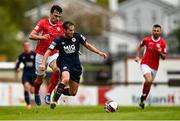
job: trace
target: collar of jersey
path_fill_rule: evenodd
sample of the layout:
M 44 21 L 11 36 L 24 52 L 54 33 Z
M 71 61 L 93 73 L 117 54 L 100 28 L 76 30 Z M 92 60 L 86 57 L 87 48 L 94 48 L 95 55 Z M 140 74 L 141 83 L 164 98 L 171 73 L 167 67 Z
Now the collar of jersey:
M 48 19 L 50 24 L 50 25 L 55 26 L 57 24 L 53 24 L 50 20 L 51 19 Z
M 154 42 L 158 42 L 160 40 L 160 36 L 156 41 L 152 35 L 151 38 Z

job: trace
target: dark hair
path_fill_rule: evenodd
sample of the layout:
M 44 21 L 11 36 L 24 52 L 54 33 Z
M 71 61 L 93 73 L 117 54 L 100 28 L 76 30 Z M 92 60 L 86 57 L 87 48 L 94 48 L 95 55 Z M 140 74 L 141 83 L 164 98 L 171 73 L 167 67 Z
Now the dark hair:
M 70 21 L 65 21 L 62 26 L 63 28 L 63 29 L 67 30 L 69 27 L 75 25 Z
M 158 28 L 162 29 L 160 28 L 162 27 L 158 24 L 154 24 L 153 27 Z
M 53 5 L 51 8 L 50 12 L 52 13 L 56 10 L 57 11 L 60 13 L 64 12 L 63 11 L 62 8 L 58 5 Z

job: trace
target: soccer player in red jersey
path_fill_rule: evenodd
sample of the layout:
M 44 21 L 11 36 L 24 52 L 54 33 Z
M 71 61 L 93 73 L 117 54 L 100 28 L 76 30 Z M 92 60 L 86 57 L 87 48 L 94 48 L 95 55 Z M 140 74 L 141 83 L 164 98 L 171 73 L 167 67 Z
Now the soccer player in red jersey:
M 135 61 L 138 62 L 140 61 L 140 54 L 142 47 L 145 47 L 145 52 L 142 58 L 140 65 L 141 70 L 145 79 L 143 86 L 142 94 L 140 98 L 140 103 L 139 105 L 143 110 L 145 105 L 144 102 L 146 99 L 150 91 L 152 83 L 155 77 L 159 66 L 159 61 L 161 57 L 164 60 L 166 57 L 166 44 L 165 40 L 161 37 L 161 26 L 157 24 L 154 24 L 152 30 L 152 36 L 149 36 L 143 39 L 139 45 L 137 49 Z
M 62 14 L 62 10 L 63 11 L 61 7 L 57 5 L 53 5 L 51 8 L 50 13 L 50 17 L 48 18 L 41 19 L 36 26 L 32 31 L 29 36 L 30 39 L 38 41 L 36 48 L 36 70 L 37 78 L 34 83 L 35 89 L 35 101 L 37 105 L 41 105 L 41 99 L 40 101 L 39 91 L 40 87 L 43 82 L 45 74 L 45 71 L 41 71 L 39 68 L 39 65 L 41 65 L 43 57 L 51 42 L 58 36 L 62 34 L 63 30 L 62 26 L 63 22 L 60 21 L 60 18 Z M 60 72 L 56 64 L 56 59 L 58 56 L 58 52 L 56 49 L 55 52 L 54 50 L 50 56 L 49 57 L 46 66 L 46 68 L 48 64 L 49 66 L 53 71 L 48 90 L 48 94 L 45 97 L 45 101 L 48 105 L 50 102 L 50 95 L 52 91 L 55 87 L 57 83 L 59 80 L 59 74 Z

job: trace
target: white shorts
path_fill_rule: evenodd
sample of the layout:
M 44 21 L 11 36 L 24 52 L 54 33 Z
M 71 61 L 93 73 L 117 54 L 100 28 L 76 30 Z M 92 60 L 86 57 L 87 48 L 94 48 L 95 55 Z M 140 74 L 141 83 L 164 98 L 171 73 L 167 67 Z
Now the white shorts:
M 147 65 L 145 64 L 141 64 L 143 65 L 140 65 L 141 70 L 144 76 L 146 73 L 151 73 L 152 77 L 152 78 L 154 81 L 157 71 L 151 68 Z
M 36 74 L 40 76 L 41 75 L 45 75 L 45 71 L 41 71 L 39 68 L 39 67 L 42 63 L 43 55 L 37 54 L 36 55 L 35 63 L 37 64 L 35 64 L 36 68 Z M 49 56 L 47 60 L 46 67 L 53 61 L 56 60 L 59 54 L 58 53 L 54 53 L 56 54 Z

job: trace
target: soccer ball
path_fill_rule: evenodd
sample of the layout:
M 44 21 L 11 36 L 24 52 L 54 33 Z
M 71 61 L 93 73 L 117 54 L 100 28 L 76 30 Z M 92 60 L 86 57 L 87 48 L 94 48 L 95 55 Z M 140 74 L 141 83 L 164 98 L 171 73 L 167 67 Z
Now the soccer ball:
M 107 113 L 108 112 L 116 112 L 118 110 L 118 106 L 117 102 L 110 100 L 112 101 L 108 101 L 105 103 L 105 107 L 104 107 Z

